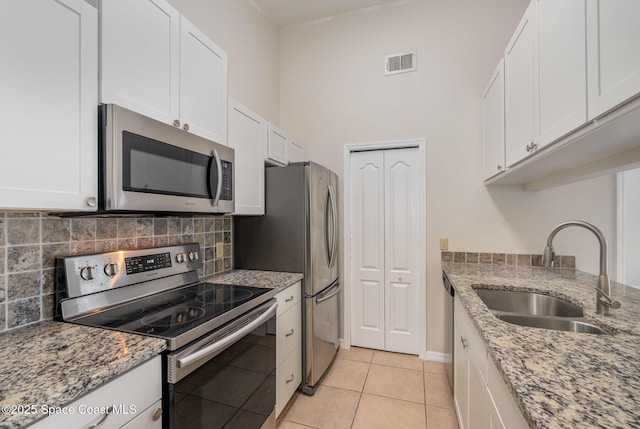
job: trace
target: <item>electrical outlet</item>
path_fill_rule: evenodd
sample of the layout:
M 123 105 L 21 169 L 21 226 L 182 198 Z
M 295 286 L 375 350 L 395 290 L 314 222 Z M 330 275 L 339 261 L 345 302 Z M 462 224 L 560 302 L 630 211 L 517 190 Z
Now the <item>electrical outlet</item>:
M 447 251 L 448 249 L 448 238 L 440 238 L 440 250 L 443 251 Z
M 216 253 L 215 258 L 217 259 L 222 257 L 224 252 L 224 249 L 223 242 L 217 242 L 216 245 Z

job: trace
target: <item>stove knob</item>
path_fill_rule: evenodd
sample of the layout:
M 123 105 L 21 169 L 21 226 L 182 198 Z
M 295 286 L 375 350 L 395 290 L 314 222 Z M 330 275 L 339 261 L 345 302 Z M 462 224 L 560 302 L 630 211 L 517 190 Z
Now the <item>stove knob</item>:
M 80 275 L 82 279 L 87 281 L 92 280 L 94 279 L 93 275 L 93 271 L 94 267 L 92 266 L 86 266 L 80 270 Z
M 113 276 L 117 274 L 118 274 L 119 270 L 118 264 L 112 263 L 110 263 L 104 266 L 104 273 L 108 276 Z
M 199 255 L 197 251 L 190 251 L 188 255 L 190 261 L 196 261 L 199 259 Z
M 183 253 L 180 253 L 176 254 L 176 260 L 178 263 L 182 263 L 185 262 L 185 254 Z

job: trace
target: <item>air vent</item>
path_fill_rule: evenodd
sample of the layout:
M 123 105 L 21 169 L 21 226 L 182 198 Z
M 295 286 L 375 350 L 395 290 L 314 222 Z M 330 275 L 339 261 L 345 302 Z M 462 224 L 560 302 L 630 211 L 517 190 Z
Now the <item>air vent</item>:
M 408 52 L 390 55 L 385 57 L 385 75 L 395 74 L 413 71 L 417 70 L 416 61 L 416 51 L 412 52 Z

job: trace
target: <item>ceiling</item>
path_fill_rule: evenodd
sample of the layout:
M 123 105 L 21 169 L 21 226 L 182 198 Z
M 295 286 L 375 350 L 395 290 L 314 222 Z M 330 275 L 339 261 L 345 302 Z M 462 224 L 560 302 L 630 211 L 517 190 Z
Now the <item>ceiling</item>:
M 249 0 L 256 6 L 266 15 L 281 27 L 312 21 L 351 11 L 383 4 L 396 2 L 399 0 Z

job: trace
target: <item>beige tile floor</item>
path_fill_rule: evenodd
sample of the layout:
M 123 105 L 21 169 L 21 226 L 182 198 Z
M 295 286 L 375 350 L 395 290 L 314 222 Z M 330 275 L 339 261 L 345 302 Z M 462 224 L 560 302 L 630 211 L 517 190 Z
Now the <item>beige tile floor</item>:
M 416 356 L 353 347 L 348 350 L 341 349 L 331 367 L 319 386 L 315 395 L 310 397 L 297 392 L 288 407 L 278 420 L 278 429 L 350 429 L 389 429 L 458 429 L 451 393 L 443 363 L 419 360 Z

